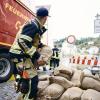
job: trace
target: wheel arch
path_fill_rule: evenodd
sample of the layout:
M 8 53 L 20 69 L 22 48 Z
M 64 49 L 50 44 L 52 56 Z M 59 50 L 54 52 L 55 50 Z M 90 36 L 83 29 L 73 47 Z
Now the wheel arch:
M 0 54 L 3 53 L 8 53 L 9 52 L 9 48 L 4 47 L 0 47 Z

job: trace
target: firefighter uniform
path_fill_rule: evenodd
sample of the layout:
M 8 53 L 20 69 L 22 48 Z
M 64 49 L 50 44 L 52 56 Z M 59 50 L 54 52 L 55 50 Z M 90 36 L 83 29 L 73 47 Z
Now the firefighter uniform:
M 14 74 L 16 75 L 20 73 L 18 72 L 22 72 L 22 74 L 21 74 L 24 80 L 25 79 L 32 79 L 30 80 L 29 81 L 29 90 L 27 94 L 25 96 L 24 94 L 24 99 L 26 100 L 30 99 L 29 100 L 36 97 L 37 89 L 38 79 L 36 67 L 34 66 L 36 61 L 40 56 L 40 54 L 35 50 L 37 49 L 39 45 L 41 40 L 40 41 L 42 34 L 46 31 L 45 27 L 40 28 L 40 24 L 38 20 L 39 19 L 35 19 L 33 20 L 32 20 L 26 23 L 22 27 L 18 33 L 14 42 L 10 50 L 10 54 L 13 61 L 15 65 L 14 70 Z
M 53 66 L 54 68 L 59 66 L 59 49 L 55 46 L 56 47 L 52 49 L 53 53 L 52 57 L 50 61 L 50 67 L 51 67 Z M 50 68 L 50 69 L 51 69 L 51 68 Z

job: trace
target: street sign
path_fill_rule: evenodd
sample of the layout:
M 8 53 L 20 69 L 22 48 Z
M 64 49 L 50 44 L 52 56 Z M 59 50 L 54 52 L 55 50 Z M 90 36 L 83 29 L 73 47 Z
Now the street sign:
M 95 19 L 94 22 L 94 33 L 100 33 L 100 19 Z
M 69 35 L 67 38 L 67 42 L 70 44 L 74 44 L 76 40 L 75 36 L 73 35 Z

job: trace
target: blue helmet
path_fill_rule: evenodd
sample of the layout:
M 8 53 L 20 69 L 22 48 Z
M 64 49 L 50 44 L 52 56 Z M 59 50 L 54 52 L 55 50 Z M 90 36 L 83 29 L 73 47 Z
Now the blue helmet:
M 42 7 L 38 9 L 36 13 L 37 16 L 43 17 L 48 16 L 48 10 L 46 8 Z

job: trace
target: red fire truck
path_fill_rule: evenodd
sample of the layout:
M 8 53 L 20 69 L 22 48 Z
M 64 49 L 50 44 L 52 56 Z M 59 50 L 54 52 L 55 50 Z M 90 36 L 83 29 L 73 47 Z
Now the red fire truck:
M 10 58 L 9 59 L 8 51 L 9 53 L 9 49 L 13 42 L 16 35 L 16 34 L 20 28 L 20 26 L 24 24 L 27 20 L 35 18 L 35 14 L 29 9 L 21 2 L 18 0 L 0 0 L 0 82 L 2 82 L 6 81 L 11 77 L 13 70 L 13 64 Z

